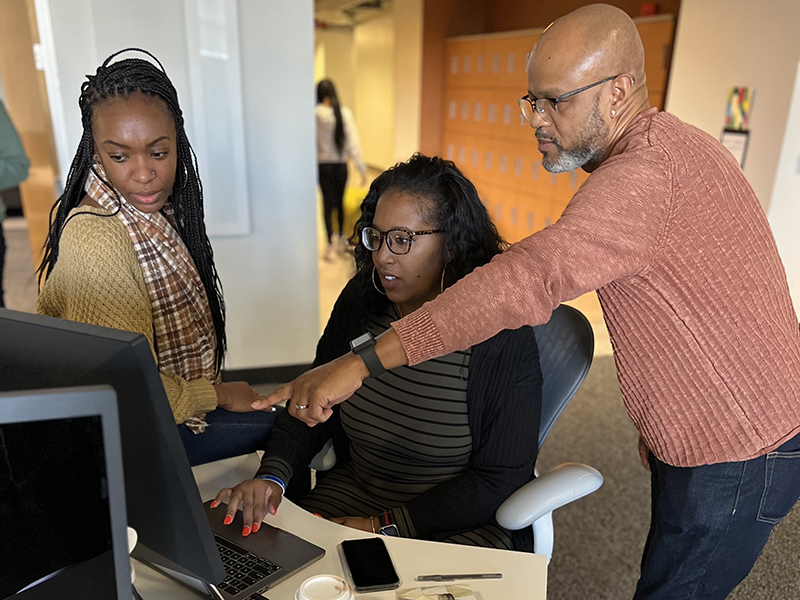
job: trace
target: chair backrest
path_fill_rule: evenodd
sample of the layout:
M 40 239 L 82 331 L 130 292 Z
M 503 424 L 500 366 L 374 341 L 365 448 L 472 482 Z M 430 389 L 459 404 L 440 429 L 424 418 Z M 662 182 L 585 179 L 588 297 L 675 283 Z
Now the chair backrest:
M 539 350 L 539 359 L 543 376 L 542 407 L 539 441 L 540 449 L 554 423 L 583 381 L 591 365 L 594 348 L 594 340 L 592 328 L 585 316 L 575 308 L 562 304 L 554 310 L 549 321 L 534 328 Z

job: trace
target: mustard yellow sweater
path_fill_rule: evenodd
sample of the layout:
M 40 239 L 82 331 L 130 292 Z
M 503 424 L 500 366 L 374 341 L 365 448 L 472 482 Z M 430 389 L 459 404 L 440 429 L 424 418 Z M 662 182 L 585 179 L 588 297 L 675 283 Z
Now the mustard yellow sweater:
M 146 336 L 155 356 L 152 313 L 142 271 L 124 224 L 118 218 L 97 216 L 110 214 L 105 209 L 92 207 L 79 207 L 69 214 L 79 213 L 66 224 L 60 241 L 58 261 L 39 295 L 37 310 L 40 314 L 117 329 L 140 333 Z M 216 393 L 211 383 L 205 379 L 188 381 L 176 375 L 162 372 L 161 378 L 176 421 L 180 423 L 197 414 L 214 410 L 217 405 Z

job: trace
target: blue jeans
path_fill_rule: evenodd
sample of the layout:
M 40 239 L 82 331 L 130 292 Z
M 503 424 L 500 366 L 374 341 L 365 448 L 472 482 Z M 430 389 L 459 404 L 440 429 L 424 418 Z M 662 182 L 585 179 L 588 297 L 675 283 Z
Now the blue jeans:
M 642 571 L 633 600 L 722 600 L 747 576 L 764 546 L 773 528 L 791 509 L 800 495 L 800 434 L 770 453 L 752 460 L 684 468 L 669 466 L 650 455 L 652 502 L 651 524 L 642 560 Z
M 184 425 L 177 425 L 179 433 L 191 465 L 199 465 L 235 456 L 252 453 L 257 450 L 263 450 L 270 435 L 278 412 L 263 412 L 259 411 L 243 413 L 231 412 L 220 408 L 206 414 L 209 426 L 202 434 L 195 434 Z

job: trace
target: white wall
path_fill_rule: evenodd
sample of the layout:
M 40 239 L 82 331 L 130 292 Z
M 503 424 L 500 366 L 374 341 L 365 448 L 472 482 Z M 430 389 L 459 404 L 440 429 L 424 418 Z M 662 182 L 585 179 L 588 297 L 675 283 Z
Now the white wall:
M 394 139 L 395 125 L 394 121 L 395 99 L 394 64 L 394 48 L 395 42 L 393 6 L 379 16 L 357 26 L 354 32 L 354 45 L 355 61 L 354 84 L 355 98 L 353 108 L 365 160 L 368 164 L 382 170 L 394 164 Z
M 394 145 L 393 153 L 395 162 L 406 160 L 415 152 L 419 150 L 420 136 L 423 18 L 424 11 L 423 0 L 396 0 L 394 5 L 395 33 L 396 44 L 394 55 L 395 112 Z
M 795 71 L 800 54 L 800 2 L 793 0 L 763 0 L 755 4 L 751 0 L 682 0 L 666 104 L 666 109 L 685 121 L 702 129 L 718 139 L 723 128 L 728 89 L 735 86 L 752 86 L 755 92 L 750 124 L 751 133 L 745 163 L 744 172 L 764 207 L 770 202 L 790 101 Z
M 800 236 L 797 232 L 800 228 L 800 63 L 798 61 L 789 116 L 787 121 L 778 166 L 778 170 L 768 214 L 769 220 L 786 270 L 795 309 L 800 309 Z
M 313 0 L 238 0 L 248 191 L 250 200 L 251 230 L 247 236 L 212 236 L 216 264 L 223 283 L 228 312 L 229 351 L 226 368 L 235 369 L 311 362 L 318 337 L 317 271 L 313 63 Z M 93 73 L 104 58 L 117 50 L 134 45 L 150 50 L 161 60 L 177 89 L 187 120 L 187 132 L 191 137 L 192 121 L 183 1 L 179 0 L 70 0 L 45 0 L 51 13 L 52 32 L 70 152 L 77 147 L 81 129 L 77 98 L 86 74 Z
M 333 30 L 317 30 L 315 42 L 316 46 L 315 75 L 315 83 L 324 78 L 329 78 L 334 82 L 341 105 L 354 109 L 354 43 L 352 30 L 342 29 Z

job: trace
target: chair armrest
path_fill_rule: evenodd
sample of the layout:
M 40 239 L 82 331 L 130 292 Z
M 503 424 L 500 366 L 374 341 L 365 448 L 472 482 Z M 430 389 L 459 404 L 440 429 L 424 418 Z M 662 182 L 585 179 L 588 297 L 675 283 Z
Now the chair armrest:
M 310 466 L 313 469 L 317 471 L 327 471 L 333 468 L 336 464 L 336 455 L 333 446 L 332 440 L 329 439 L 317 455 L 312 460 Z
M 523 529 L 553 510 L 591 493 L 598 489 L 603 484 L 603 477 L 596 469 L 580 463 L 564 463 L 521 487 L 502 503 L 496 513 L 496 519 L 501 526 L 511 530 Z

